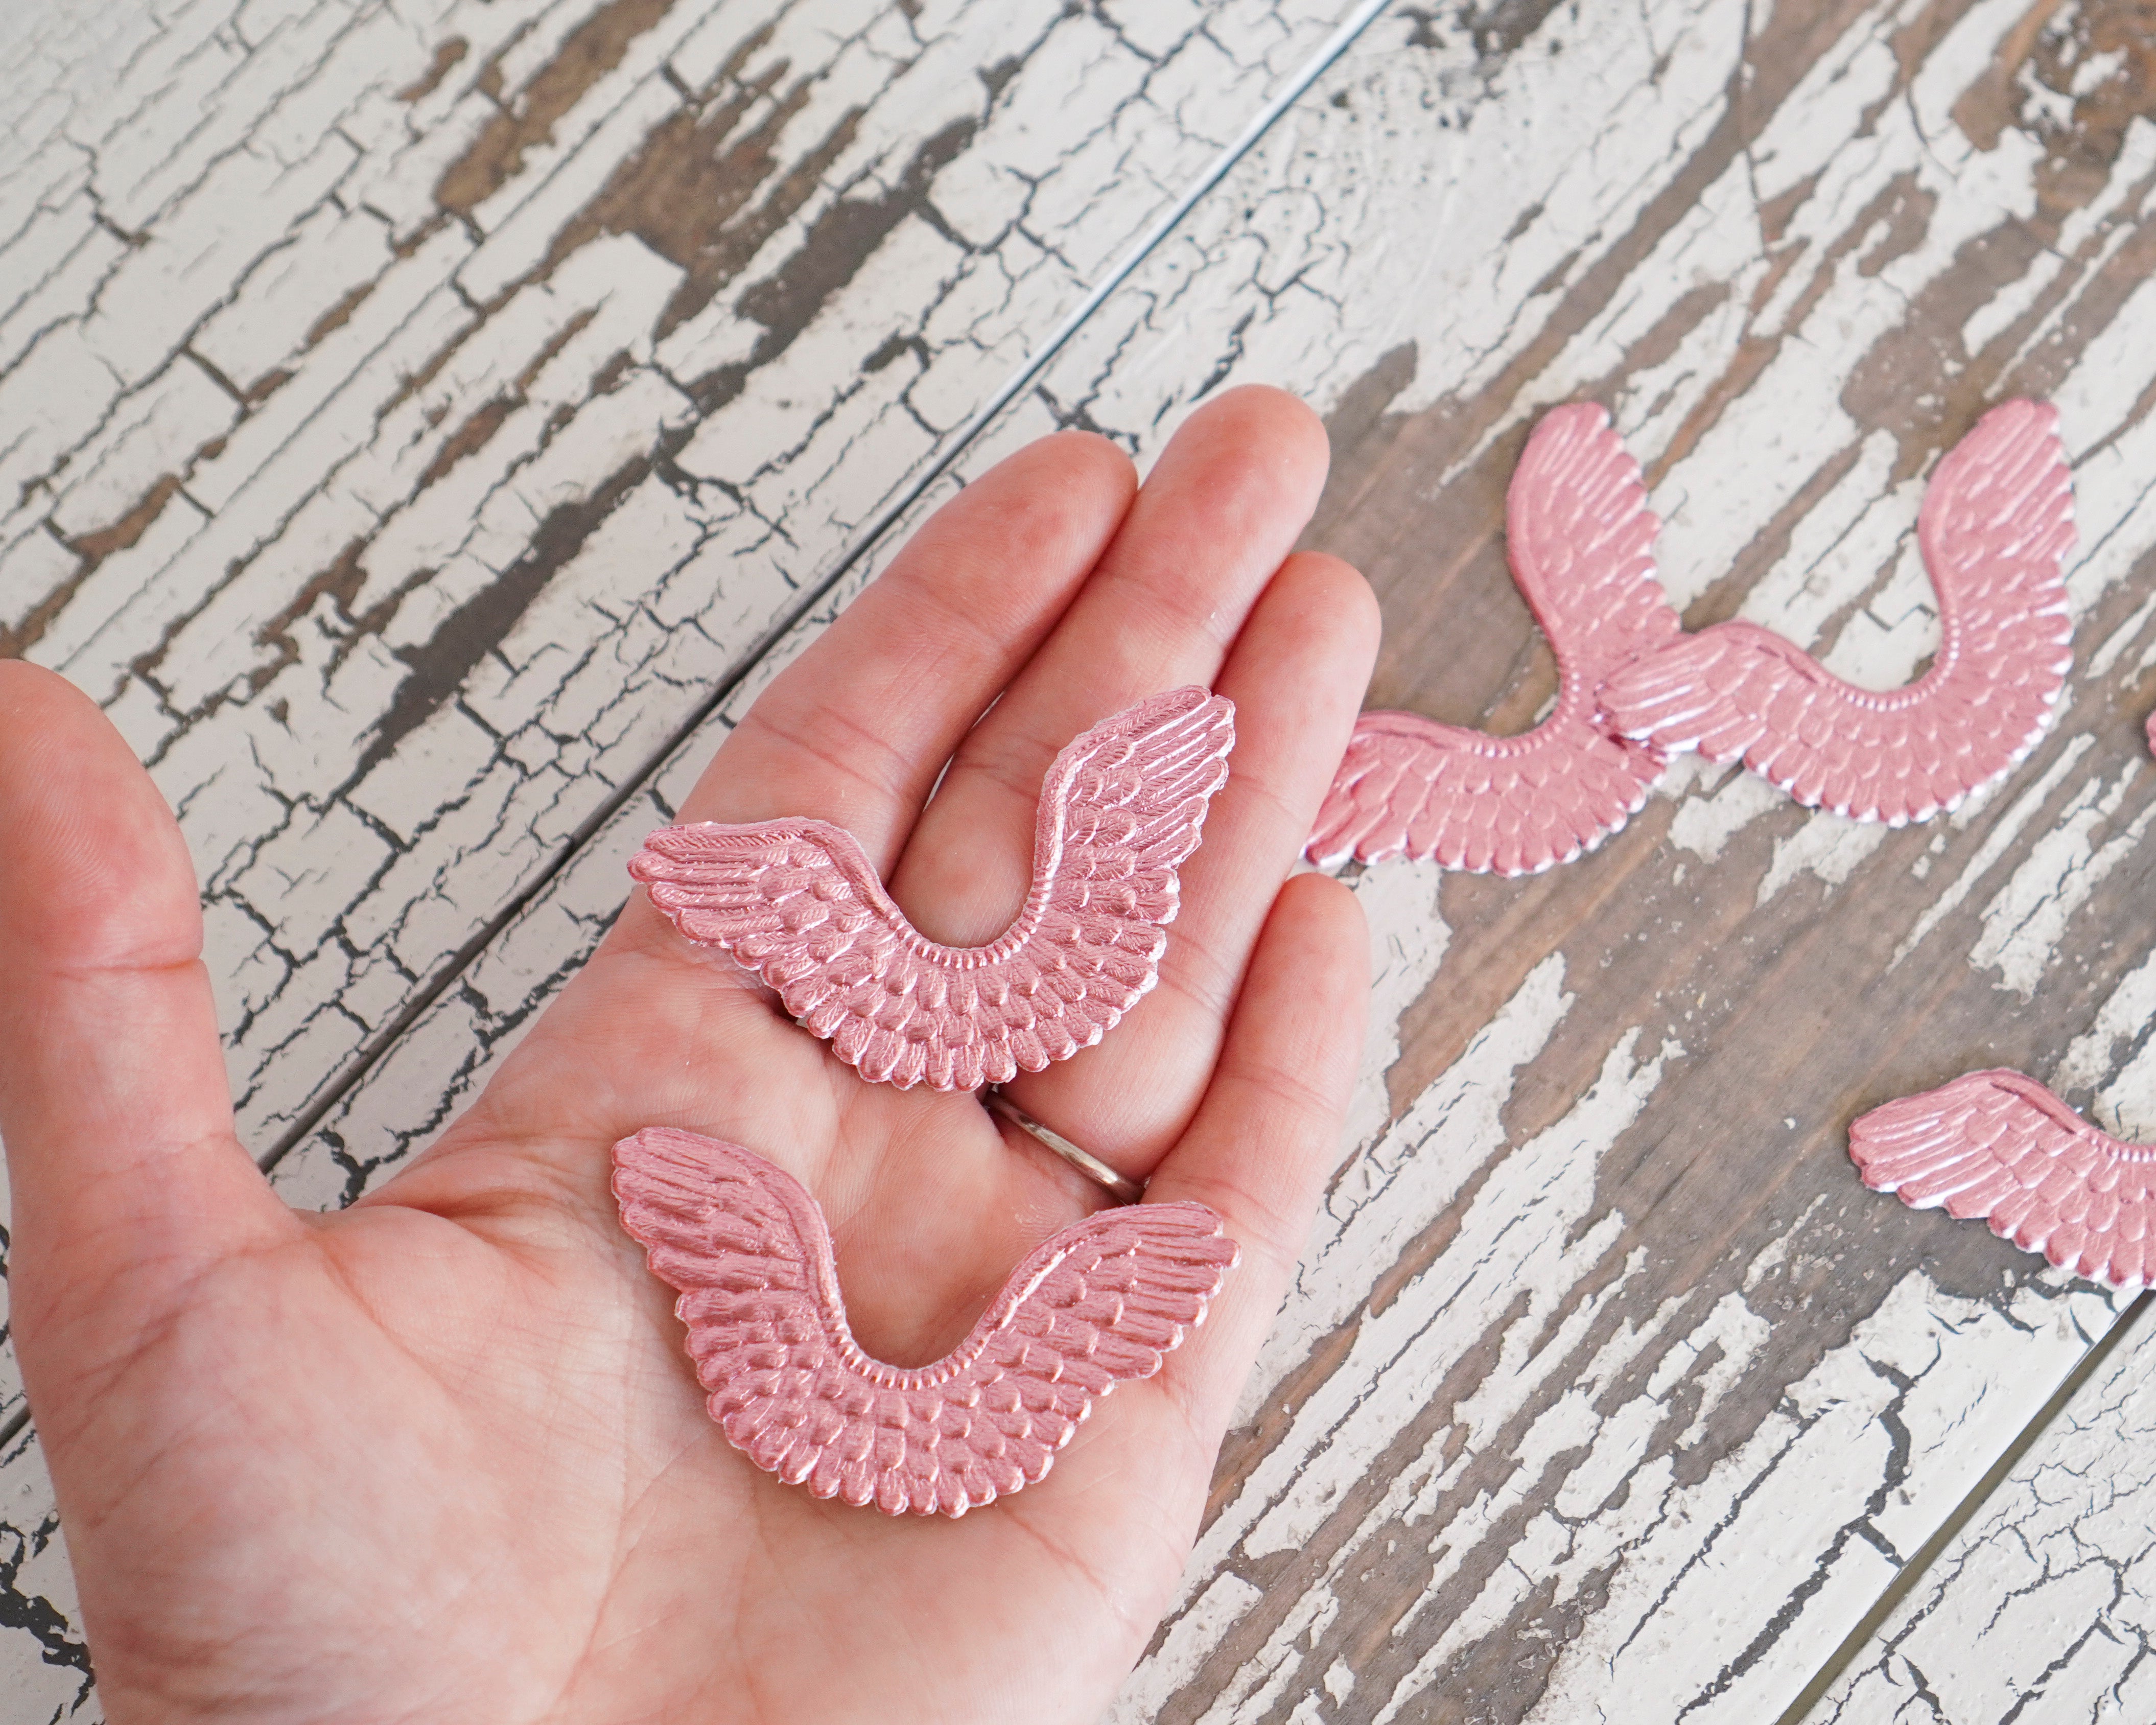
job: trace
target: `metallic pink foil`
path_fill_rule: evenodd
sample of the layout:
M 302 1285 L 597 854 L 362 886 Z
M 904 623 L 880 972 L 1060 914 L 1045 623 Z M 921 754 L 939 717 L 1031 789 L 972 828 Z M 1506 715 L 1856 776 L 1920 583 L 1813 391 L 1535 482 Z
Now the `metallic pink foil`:
M 711 1418 L 757 1466 L 817 1496 L 900 1513 L 957 1515 L 1041 1481 L 1079 1425 L 1117 1383 L 1151 1377 L 1203 1316 L 1240 1252 L 1209 1208 L 1191 1202 L 1111 1208 L 1053 1236 L 1019 1265 L 963 1343 L 934 1364 L 904 1370 L 868 1358 L 854 1340 L 844 1314 L 828 1225 L 816 1200 L 792 1177 L 740 1147 L 677 1130 L 649 1127 L 615 1144 L 613 1185 L 625 1230 L 645 1248 L 652 1273 L 681 1292 L 676 1305 Z
M 1626 453 L 1600 407 L 1585 403 L 1554 410 L 1537 425 L 1507 493 L 1507 542 L 1514 578 L 1558 659 L 1559 689 L 1556 709 L 1531 732 L 1507 738 L 1391 711 L 1362 715 L 1305 850 L 1319 865 L 1404 855 L 1452 868 L 1511 875 L 1536 873 L 1594 847 L 1639 810 L 1666 762 L 1661 749 L 1621 737 L 1598 714 L 1597 691 L 1616 668 L 1681 634 L 1657 578 L 1651 548 L 1661 524 L 1649 510 L 1637 463 Z
M 1938 595 L 1943 640 L 1931 670 L 1909 686 L 1881 693 L 1849 685 L 1774 631 L 1744 621 L 1717 624 L 1613 673 L 1601 693 L 1605 710 L 1623 734 L 1673 752 L 1692 747 L 1717 762 L 1740 758 L 1801 803 L 1896 826 L 1946 809 L 2020 760 L 2046 727 L 2071 662 L 2071 627 L 2061 566 L 2073 542 L 2071 475 L 2049 404 L 2014 400 L 1991 410 L 1938 466 L 1920 511 L 1919 542 Z
M 690 939 L 721 947 L 778 992 L 788 1011 L 869 1081 L 957 1091 L 1039 1070 L 1096 1042 L 1157 981 L 1168 924 L 1179 909 L 1178 867 L 1197 849 L 1209 800 L 1224 782 L 1234 734 L 1232 702 L 1192 686 L 1150 697 L 1083 734 L 1059 753 L 1046 775 L 1038 814 L 1032 886 L 1022 908 L 1004 934 L 982 947 L 950 947 L 921 936 L 891 898 L 854 835 L 828 822 L 798 817 L 744 824 L 701 824 L 655 830 L 629 867 L 660 909 Z
M 2125 1289 L 2140 1288 L 2156 1278 L 2156 1147 L 2121 1141 L 2090 1125 L 2039 1081 L 2008 1069 L 1973 1072 L 1936 1090 L 1891 1102 L 1861 1117 L 1850 1128 L 1850 1153 L 1867 1186 L 1898 1195 L 1913 1209 L 1941 1206 L 1957 1219 L 1984 1218 L 1994 1232 L 2074 1273 Z

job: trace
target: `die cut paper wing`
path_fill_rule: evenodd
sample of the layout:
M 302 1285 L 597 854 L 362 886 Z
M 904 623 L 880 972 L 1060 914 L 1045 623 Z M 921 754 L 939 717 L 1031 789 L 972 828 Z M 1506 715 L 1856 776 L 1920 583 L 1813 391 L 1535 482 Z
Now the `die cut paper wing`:
M 1850 1153 L 1867 1186 L 1897 1195 L 1913 1208 L 1943 1207 L 1956 1219 L 1984 1218 L 1994 1232 L 2074 1273 L 2128 1290 L 2147 1286 L 2156 1275 L 2156 1148 L 2118 1140 L 2083 1120 L 2045 1086 L 2020 1073 L 1999 1068 L 1969 1074 L 1941 1088 L 1887 1104 L 1856 1120 L 1850 1131 Z
M 676 1307 L 711 1418 L 755 1465 L 817 1496 L 896 1513 L 959 1515 L 1045 1477 L 1058 1451 L 1116 1384 L 1150 1377 L 1203 1317 L 1240 1251 L 1209 1209 L 1194 1203 L 1142 1204 L 1108 1209 L 1053 1236 L 1019 1264 L 964 1341 L 941 1360 L 914 1369 L 895 1368 L 862 1353 L 846 1322 L 827 1223 L 814 1198 L 792 1177 L 740 1147 L 681 1131 L 649 1127 L 615 1144 L 613 1185 L 625 1230 L 645 1249 L 652 1273 L 681 1293 Z
M 1640 471 L 1598 406 L 1587 403 L 1553 410 L 1535 429 L 1507 491 L 1507 547 L 1515 580 L 1554 651 L 1560 671 L 1558 705 L 1541 724 L 1522 735 L 1506 738 L 1401 712 L 1374 711 L 1361 716 L 1305 851 L 1314 863 L 1435 858 L 1445 867 L 1511 875 L 1535 873 L 1594 847 L 1639 810 L 1666 762 L 1661 749 L 1619 737 L 1598 716 L 1597 690 L 1616 667 L 1681 635 L 1681 625 L 1658 581 L 1651 550 L 1660 522 L 1649 511 Z
M 1194 686 L 1152 696 L 1083 734 L 1058 754 L 1044 780 L 1029 895 L 1009 927 L 994 941 L 973 947 L 949 947 L 920 935 L 891 898 L 856 839 L 841 827 L 806 818 L 672 827 L 654 832 L 629 867 L 660 909 L 690 939 L 721 947 L 778 992 L 788 1011 L 870 1081 L 965 1091 L 1045 1067 L 1096 1042 L 1157 982 L 1167 925 L 1179 908 L 1178 866 L 1196 850 L 1210 798 L 1224 782 L 1234 737 L 1232 702 Z
M 1686 638 L 1614 674 L 1602 694 L 1605 711 L 1623 733 L 1673 752 L 1692 747 L 1717 762 L 1740 759 L 1804 805 L 1897 826 L 1948 809 L 2020 760 L 2047 726 L 2071 660 L 2071 626 L 2061 568 L 2073 542 L 2071 477 L 2049 404 L 2014 400 L 1991 410 L 1943 461 L 1928 488 L 1919 521 L 1919 544 L 1937 593 L 1943 640 L 1930 670 L 1904 689 L 1875 693 L 1843 681 L 1785 638 L 1752 623 L 1730 622 Z

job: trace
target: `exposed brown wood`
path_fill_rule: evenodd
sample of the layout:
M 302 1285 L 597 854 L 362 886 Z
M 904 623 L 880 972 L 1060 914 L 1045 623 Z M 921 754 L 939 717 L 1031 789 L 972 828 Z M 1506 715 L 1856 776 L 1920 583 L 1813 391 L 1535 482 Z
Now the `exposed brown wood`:
M 526 81 L 470 148 L 444 172 L 436 188 L 436 199 L 444 209 L 465 216 L 516 172 L 528 148 L 551 137 L 553 126 L 600 77 L 619 64 L 630 40 L 654 26 L 675 0 L 609 0 L 571 32 L 557 52 Z M 490 74 L 494 81 L 489 93 L 499 96 L 498 61 L 490 61 L 482 74 L 483 88 Z

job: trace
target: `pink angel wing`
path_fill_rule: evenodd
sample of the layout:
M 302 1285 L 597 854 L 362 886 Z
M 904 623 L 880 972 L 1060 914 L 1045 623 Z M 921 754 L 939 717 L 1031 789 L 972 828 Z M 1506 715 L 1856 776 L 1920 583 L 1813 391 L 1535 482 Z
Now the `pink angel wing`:
M 1043 1479 L 1077 1427 L 1118 1383 L 1149 1378 L 1203 1317 L 1240 1251 L 1211 1210 L 1197 1203 L 1143 1204 L 1106 1210 L 1055 1235 L 1023 1260 L 960 1346 L 933 1364 L 903 1370 L 869 1358 L 855 1343 L 844 1315 L 828 1226 L 818 1204 L 791 1176 L 739 1147 L 677 1130 L 649 1127 L 615 1144 L 613 1187 L 626 1231 L 645 1248 L 652 1273 L 681 1293 L 676 1307 L 711 1418 L 757 1466 L 813 1493 L 896 1513 L 958 1515 Z
M 1666 762 L 1660 749 L 1617 737 L 1598 718 L 1597 690 L 1616 667 L 1679 636 L 1681 625 L 1657 581 L 1651 549 L 1660 523 L 1648 510 L 1640 471 L 1597 405 L 1583 403 L 1548 413 L 1531 437 L 1507 493 L 1507 543 L 1515 579 L 1558 657 L 1560 682 L 1557 707 L 1532 731 L 1512 738 L 1438 723 L 1410 713 L 1379 711 L 1362 715 L 1305 850 L 1312 861 L 1330 865 L 1353 856 L 1366 864 L 1402 855 L 1453 868 L 1512 875 L 1537 872 L 1596 846 L 1639 809 Z
M 1724 623 L 1689 637 L 1614 674 L 1602 693 L 1604 707 L 1620 731 L 1672 752 L 1692 747 L 1717 762 L 1740 758 L 1803 804 L 1897 826 L 1948 809 L 2023 758 L 2048 724 L 2071 660 L 2071 626 L 2061 568 L 2073 542 L 2071 480 L 2051 405 L 2016 400 L 1992 409 L 1943 460 L 1928 490 L 1919 522 L 1919 542 L 1938 595 L 1943 641 L 1931 670 L 1906 688 L 1880 693 L 1848 685 L 1781 635 L 1748 622 Z
M 629 865 L 657 906 L 690 939 L 722 947 L 777 991 L 789 1012 L 868 1080 L 954 1091 L 1007 1081 L 1019 1069 L 1036 1071 L 1098 1041 L 1157 981 L 1167 925 L 1179 908 L 1178 867 L 1197 847 L 1209 800 L 1224 781 L 1234 737 L 1232 702 L 1194 686 L 1152 696 L 1081 736 L 1057 756 L 1043 783 L 1029 896 L 1004 934 L 979 947 L 949 947 L 920 935 L 889 896 L 856 839 L 842 828 L 803 817 L 737 825 L 707 823 L 656 830 Z
M 1957 1219 L 1985 1217 L 1994 1232 L 2071 1271 L 2123 1288 L 2140 1287 L 2156 1279 L 2156 1148 L 2113 1138 L 2083 1120 L 2041 1083 L 2010 1070 L 1973 1072 L 1937 1090 L 1887 1104 L 1859 1118 L 1850 1128 L 1850 1152 L 1868 1187 L 1896 1194 L 1913 1208 L 1942 1207 Z

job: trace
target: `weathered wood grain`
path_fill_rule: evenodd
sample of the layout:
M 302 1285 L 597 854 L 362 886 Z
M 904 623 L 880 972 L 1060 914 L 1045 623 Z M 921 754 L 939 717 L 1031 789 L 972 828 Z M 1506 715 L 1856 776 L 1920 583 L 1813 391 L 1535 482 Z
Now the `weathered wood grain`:
M 1893 834 L 1803 814 L 1744 776 L 1681 770 L 1633 829 L 1588 862 L 1524 883 L 1376 870 L 1359 880 L 1381 956 L 1380 1024 L 1344 1168 L 1230 1445 L 1185 1597 L 1117 1709 L 1125 1719 L 1773 1718 L 2112 1320 L 2113 1301 L 2059 1283 L 1986 1235 L 1863 1193 L 1842 1158 L 1840 1130 L 1860 1107 L 1982 1061 L 2020 1063 L 2128 1125 L 2156 1099 L 2143 1040 L 2156 968 L 2141 922 L 2149 789 L 2137 723 L 2156 686 L 2148 489 L 2156 367 L 2140 286 L 2156 157 L 2140 36 L 2100 10 L 1912 3 L 1832 8 L 1661 4 L 1580 18 L 1537 5 L 1455 20 L 1408 8 L 1380 25 L 1116 295 L 958 465 L 961 474 L 1055 423 L 1093 424 L 1147 454 L 1199 397 L 1260 376 L 1304 390 L 1332 413 L 1338 472 L 1312 540 L 1362 560 L 1386 600 L 1389 642 L 1374 699 L 1518 729 L 1550 693 L 1549 668 L 1501 565 L 1502 485 L 1537 408 L 1585 394 L 1608 400 L 1656 482 L 1667 578 L 1693 624 L 1742 610 L 1825 650 L 1836 669 L 1884 685 L 1930 650 L 1928 598 L 1910 544 L 1923 470 L 1992 398 L 2031 388 L 2061 400 L 2083 511 L 2072 707 L 2011 782 L 1935 826 Z M 295 1202 L 336 1202 L 383 1175 L 477 1083 L 619 904 L 620 863 L 757 685 L 753 677 L 588 840 L 512 919 L 276 1169 Z M 0 1656 L 43 1682 L 37 1718 L 80 1692 L 64 1596 L 44 1579 L 6 1608 L 52 1613 Z M 565 562 L 530 607 L 579 581 L 552 630 L 505 635 L 510 665 L 534 666 L 617 586 L 642 594 L 625 549 L 603 567 Z M 407 763 L 413 865 L 453 870 L 465 842 L 424 789 L 460 782 L 447 752 Z M 548 711 L 550 699 L 482 653 L 456 716 Z M 33 1446 L 0 1481 L 43 1527 Z M 832 508 L 824 554 L 870 511 Z M 449 733 L 430 714 L 398 752 Z M 545 146 L 505 135 L 505 163 Z
M 54 665 L 104 699 L 177 806 L 199 867 L 242 1132 L 271 1152 L 641 773 L 696 710 L 836 568 L 1106 270 L 1324 42 L 1348 0 L 1065 9 L 1058 1 L 698 4 L 688 0 L 193 4 L 163 28 L 48 13 L 38 49 L 72 71 L 19 122 L 25 155 L 0 191 L 0 649 Z
M 2078 1391 L 1805 1717 L 1808 1725 L 2054 1725 L 2052 1722 L 2125 1722 L 2156 1717 L 2156 1584 L 2148 1558 L 2156 1522 L 2156 1351 L 2147 1347 L 2145 1313 L 2115 1353 Z
M 2141 292 L 2151 141 L 2138 25 L 2102 11 L 1942 8 L 1702 8 L 1548 18 L 1495 72 L 1503 100 L 1450 109 L 1477 77 L 1476 44 L 1419 18 L 1379 28 L 1066 352 L 1040 386 L 1071 412 L 1135 439 L 1219 383 L 1268 376 L 1330 402 L 1341 467 L 1312 541 L 1360 561 L 1385 598 L 1389 643 L 1372 701 L 1518 730 L 1553 694 L 1553 671 L 1501 563 L 1502 487 L 1537 408 L 1583 395 L 1607 400 L 1656 481 L 1667 578 L 1693 626 L 1738 613 L 1771 622 L 1875 685 L 1903 680 L 1937 640 L 1912 532 L 1924 471 L 1993 398 L 2027 391 L 2060 400 L 2076 459 L 2085 548 L 2072 578 L 2080 655 L 2071 709 L 2012 780 L 1943 824 L 1897 834 L 1804 814 L 1748 777 L 1682 770 L 1633 829 L 1594 860 L 1531 882 L 1447 880 L 1444 966 L 1402 1025 L 1394 1130 L 1343 1178 L 1267 1363 L 1270 1389 L 1227 1462 L 1185 1599 L 1118 1713 L 1130 1720 L 1773 1718 L 2111 1319 L 2112 1301 L 2064 1287 L 1985 1235 L 1865 1194 L 1845 1161 L 1843 1127 L 1866 1105 L 2001 1060 L 2093 1091 L 2122 1085 L 2145 1016 L 2149 614 L 2149 357 Z M 1129 362 L 1173 343 L 1199 351 L 1181 367 Z

